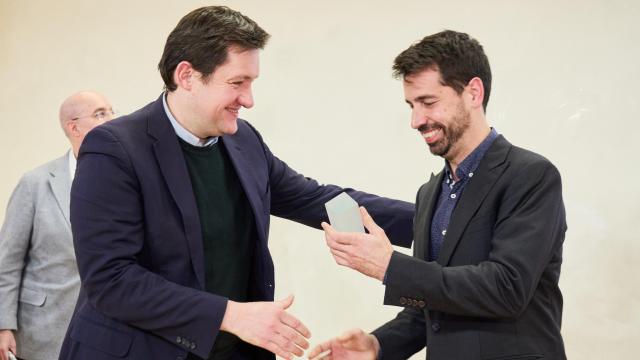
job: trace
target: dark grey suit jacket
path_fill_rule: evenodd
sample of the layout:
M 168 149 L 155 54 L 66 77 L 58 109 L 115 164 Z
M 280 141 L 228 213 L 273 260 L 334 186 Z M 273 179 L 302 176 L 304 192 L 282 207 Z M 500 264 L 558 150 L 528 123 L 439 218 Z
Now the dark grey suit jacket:
M 386 282 L 385 304 L 406 307 L 396 318 L 373 332 L 380 342 L 383 359 L 405 359 L 426 346 L 428 360 L 521 359 L 566 359 L 561 333 L 562 296 L 558 286 L 562 256 L 562 248 L 566 227 L 560 173 L 548 160 L 539 155 L 512 145 L 500 135 L 488 151 L 466 187 L 452 215 L 439 257 L 434 263 L 426 261 L 430 238 L 430 224 L 439 194 L 444 171 L 433 177 L 418 191 L 414 224 L 415 244 L 413 257 L 394 252 L 389 265 Z

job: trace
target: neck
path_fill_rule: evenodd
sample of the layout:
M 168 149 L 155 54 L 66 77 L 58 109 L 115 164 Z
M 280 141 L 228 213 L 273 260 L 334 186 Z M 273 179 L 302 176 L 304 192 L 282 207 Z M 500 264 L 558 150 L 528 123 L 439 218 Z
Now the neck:
M 456 171 L 461 162 L 465 160 L 470 153 L 478 147 L 483 140 L 487 137 L 491 130 L 487 123 L 486 119 L 483 118 L 479 121 L 472 121 L 472 124 L 478 124 L 478 126 L 470 126 L 460 139 L 454 144 L 449 152 L 445 157 L 451 169 L 453 177 L 457 181 Z
M 181 89 L 166 93 L 166 99 L 169 110 L 178 123 L 189 132 L 202 140 L 210 136 L 216 136 L 214 135 L 207 135 L 205 131 L 199 127 L 194 119 L 198 118 L 197 114 L 192 110 L 192 106 L 190 106 L 186 97 L 181 91 Z
M 75 158 L 77 159 L 78 158 L 79 150 L 81 143 L 72 140 L 71 143 L 71 149 Z

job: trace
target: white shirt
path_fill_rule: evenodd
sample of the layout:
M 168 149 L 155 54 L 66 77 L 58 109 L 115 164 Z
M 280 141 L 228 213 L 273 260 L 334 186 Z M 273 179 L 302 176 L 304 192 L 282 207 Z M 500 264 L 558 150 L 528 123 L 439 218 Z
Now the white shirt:
M 71 181 L 73 182 L 75 174 L 77 164 L 77 160 L 74 154 L 73 149 L 72 149 L 68 151 L 68 158 L 70 177 Z

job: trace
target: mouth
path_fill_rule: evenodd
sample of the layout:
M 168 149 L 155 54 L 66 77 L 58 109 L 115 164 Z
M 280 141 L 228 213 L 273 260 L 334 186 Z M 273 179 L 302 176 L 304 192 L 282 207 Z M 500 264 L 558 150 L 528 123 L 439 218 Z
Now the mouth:
M 225 109 L 234 115 L 234 116 L 238 116 L 240 108 L 241 107 L 234 108 L 236 107 L 228 107 Z
M 427 143 L 428 144 L 432 144 L 439 140 L 443 135 L 443 130 L 440 128 L 434 128 L 436 129 L 431 129 L 428 131 L 421 131 L 421 134 Z

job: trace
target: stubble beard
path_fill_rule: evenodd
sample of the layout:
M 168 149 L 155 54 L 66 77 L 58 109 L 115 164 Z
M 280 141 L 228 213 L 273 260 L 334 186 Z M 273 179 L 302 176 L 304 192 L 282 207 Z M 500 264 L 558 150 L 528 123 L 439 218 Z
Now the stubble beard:
M 444 157 L 446 158 L 449 153 L 470 126 L 470 113 L 463 108 L 461 103 L 452 119 L 451 123 L 448 127 L 440 126 L 444 135 L 441 140 L 429 145 L 430 152 L 434 155 Z

